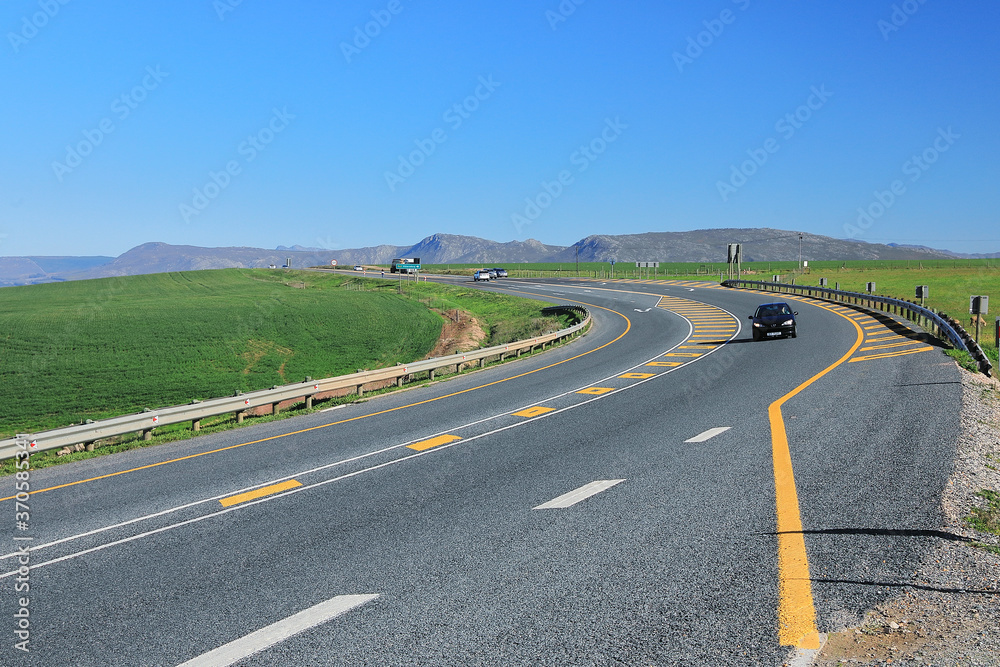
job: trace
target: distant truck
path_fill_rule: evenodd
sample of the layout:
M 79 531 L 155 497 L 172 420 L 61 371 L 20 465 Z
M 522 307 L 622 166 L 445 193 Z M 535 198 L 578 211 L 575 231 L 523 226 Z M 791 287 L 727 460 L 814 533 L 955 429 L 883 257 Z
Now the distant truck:
M 397 258 L 392 260 L 390 268 L 390 273 L 401 273 L 405 274 L 416 273 L 420 268 L 420 258 Z

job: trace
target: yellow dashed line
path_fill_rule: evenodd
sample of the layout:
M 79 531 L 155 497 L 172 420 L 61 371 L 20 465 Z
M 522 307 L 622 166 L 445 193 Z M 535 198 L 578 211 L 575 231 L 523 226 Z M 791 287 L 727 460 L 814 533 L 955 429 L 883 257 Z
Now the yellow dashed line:
M 289 489 L 301 486 L 303 485 L 295 480 L 288 480 L 284 482 L 264 487 L 251 491 L 220 499 L 221 506 L 228 507 L 245 502 L 266 496 L 276 494 Z
M 650 362 L 646 364 L 646 366 L 657 367 L 675 367 L 683 365 L 684 362 Z
M 591 387 L 575 392 L 580 394 L 597 395 L 601 395 L 615 390 L 613 388 L 599 387 Z
M 651 373 L 627 373 L 617 376 L 622 379 L 645 379 L 655 376 Z
M 423 451 L 459 440 L 462 438 L 455 435 L 442 435 L 433 438 L 408 445 L 408 448 L 418 451 Z
M 554 408 L 539 406 L 535 406 L 516 412 L 511 415 L 529 418 L 555 410 Z

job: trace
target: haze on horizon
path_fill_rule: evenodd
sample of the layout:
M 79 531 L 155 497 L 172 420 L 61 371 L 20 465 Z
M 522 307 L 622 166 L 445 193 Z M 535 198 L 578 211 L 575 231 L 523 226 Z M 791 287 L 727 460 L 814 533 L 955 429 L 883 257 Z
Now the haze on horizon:
M 402 0 L 275 6 L 231 0 L 201 0 L 181 6 L 136 7 L 60 0 L 16 0 L 0 6 L 7 103 L 0 109 L 7 133 L 0 173 L 0 255 L 116 255 L 145 242 L 214 246 L 353 248 L 414 243 L 434 232 L 568 245 L 586 236 L 728 227 L 767 227 L 876 242 L 912 244 L 969 253 L 1000 252 L 996 155 L 1000 152 L 998 73 L 1000 7 L 915 0 L 805 4 L 728 0 L 680 6 L 564 0 L 473 6 L 448 0 L 433 5 Z

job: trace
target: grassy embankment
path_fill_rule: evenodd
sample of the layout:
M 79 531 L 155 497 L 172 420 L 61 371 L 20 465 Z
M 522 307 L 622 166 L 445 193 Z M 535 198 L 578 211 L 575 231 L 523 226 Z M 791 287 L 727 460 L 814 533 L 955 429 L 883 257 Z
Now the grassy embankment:
M 276 385 L 382 367 L 420 359 L 433 349 L 445 319 L 431 309 L 464 311 L 476 317 L 488 335 L 482 346 L 498 344 L 563 327 L 567 320 L 541 315 L 542 303 L 460 287 L 403 281 L 401 295 L 397 281 L 315 273 L 236 269 L 128 277 L 0 289 L 0 327 L 3 352 L 0 364 L 0 438 L 153 408 L 271 387 Z M 231 415 L 202 422 L 209 431 L 215 422 L 232 422 Z M 179 425 L 157 431 L 187 428 Z

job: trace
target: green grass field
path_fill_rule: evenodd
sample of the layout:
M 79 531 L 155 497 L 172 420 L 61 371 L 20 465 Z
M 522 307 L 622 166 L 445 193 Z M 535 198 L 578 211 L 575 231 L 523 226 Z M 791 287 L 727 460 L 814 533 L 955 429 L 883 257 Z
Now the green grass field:
M 235 269 L 164 274 L 4 288 L 0 289 L 0 326 L 3 354 L 0 360 L 0 438 L 151 408 L 222 396 L 313 378 L 333 376 L 420 359 L 434 346 L 445 320 L 431 309 L 470 311 L 483 323 L 490 336 L 486 344 L 497 344 L 562 326 L 560 319 L 541 316 L 542 303 L 457 287 L 404 281 L 402 295 L 396 280 L 364 280 L 322 273 Z

